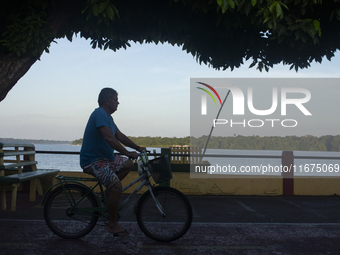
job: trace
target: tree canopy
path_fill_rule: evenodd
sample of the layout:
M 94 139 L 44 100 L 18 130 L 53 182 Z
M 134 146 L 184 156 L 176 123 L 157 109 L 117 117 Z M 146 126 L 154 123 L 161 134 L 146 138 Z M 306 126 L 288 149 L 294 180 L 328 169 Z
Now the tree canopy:
M 291 69 L 308 68 L 313 61 L 321 62 L 324 56 L 330 61 L 340 44 L 340 0 L 234 0 L 75 0 L 71 1 L 63 0 L 4 0 L 0 12 L 0 102 L 4 99 L 9 91 L 49 47 L 55 39 L 67 37 L 70 41 L 75 34 L 87 39 L 91 39 L 91 46 L 95 48 L 115 50 L 130 47 L 129 42 L 150 43 L 168 43 L 181 46 L 186 52 L 192 54 L 200 64 L 205 64 L 214 68 L 224 70 L 237 68 L 249 59 L 253 60 L 251 67 L 267 71 L 277 63 L 289 64 Z

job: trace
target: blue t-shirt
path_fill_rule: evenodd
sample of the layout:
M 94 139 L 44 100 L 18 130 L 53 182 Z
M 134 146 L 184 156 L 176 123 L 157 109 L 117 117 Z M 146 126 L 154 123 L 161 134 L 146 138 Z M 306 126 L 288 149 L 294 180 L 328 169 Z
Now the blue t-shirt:
M 99 107 L 94 110 L 89 119 L 86 127 L 84 132 L 83 141 L 80 153 L 80 165 L 83 167 L 88 165 L 100 158 L 106 158 L 110 160 L 114 160 L 115 156 L 113 152 L 113 148 L 105 141 L 101 133 L 98 128 L 104 126 L 109 127 L 113 136 L 118 129 L 113 120 L 113 119 L 103 108 Z

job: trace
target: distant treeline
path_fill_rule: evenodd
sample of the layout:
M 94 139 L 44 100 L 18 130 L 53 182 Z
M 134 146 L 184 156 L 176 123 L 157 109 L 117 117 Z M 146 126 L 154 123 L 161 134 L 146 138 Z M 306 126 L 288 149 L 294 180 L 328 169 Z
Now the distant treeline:
M 301 137 L 291 136 L 282 137 L 274 136 L 270 137 L 248 136 L 220 137 L 211 137 L 208 144 L 208 148 L 223 149 L 236 149 L 259 150 L 288 150 L 311 151 L 340 151 L 340 135 L 334 136 L 329 135 L 318 137 L 309 135 Z M 204 136 L 199 138 L 190 140 L 192 142 L 191 146 L 200 147 L 204 147 L 206 143 L 208 136 Z
M 41 140 L 33 139 L 23 139 L 5 138 L 0 138 L 0 143 L 7 143 L 24 144 L 71 144 L 71 141 L 63 141 L 49 140 L 45 140 L 39 139 Z
M 190 137 L 181 138 L 177 138 L 173 137 L 174 138 L 164 137 L 135 137 L 129 136 L 130 139 L 135 143 L 141 146 L 148 147 L 170 147 L 174 145 L 179 145 L 181 146 L 190 144 Z M 78 139 L 74 141 L 71 144 L 80 145 L 82 144 L 82 139 Z
M 318 137 L 309 135 L 300 137 L 294 136 L 279 137 L 279 136 L 266 137 L 254 136 L 239 136 L 227 137 L 211 137 L 208 144 L 208 148 L 217 149 L 236 149 L 259 150 L 289 150 L 312 151 L 340 151 L 340 135 L 333 136 L 329 135 Z M 193 147 L 199 147 L 204 148 L 208 137 L 204 136 L 199 138 L 192 138 L 190 142 L 190 137 L 179 138 L 157 137 L 128 137 L 133 141 L 140 146 L 151 147 L 168 147 L 176 145 L 189 145 Z M 72 142 L 72 144 L 82 144 L 82 139 L 79 139 Z

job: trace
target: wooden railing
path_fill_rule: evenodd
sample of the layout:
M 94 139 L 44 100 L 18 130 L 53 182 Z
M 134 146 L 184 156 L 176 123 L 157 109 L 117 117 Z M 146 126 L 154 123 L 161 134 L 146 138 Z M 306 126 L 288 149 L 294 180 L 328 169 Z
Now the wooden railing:
M 214 158 L 250 158 L 277 159 L 281 159 L 281 163 L 283 167 L 290 169 L 294 164 L 294 159 L 321 159 L 340 160 L 340 157 L 327 157 L 305 156 L 294 156 L 292 151 L 282 151 L 282 155 L 238 155 L 202 154 L 202 149 L 198 148 L 178 147 L 174 147 L 170 148 L 162 148 L 160 153 L 156 153 L 155 150 L 149 154 L 149 159 L 163 155 L 167 155 L 171 158 L 172 170 L 174 172 L 183 172 L 190 173 L 190 164 L 210 165 L 208 162 L 200 160 L 205 157 Z M 294 194 L 294 180 L 295 176 L 293 171 L 292 171 L 282 173 L 283 185 L 283 195 L 290 196 Z M 36 151 L 37 153 L 48 154 L 79 154 L 79 152 L 53 151 Z M 135 167 L 134 171 L 136 171 L 137 167 Z
M 203 158 L 195 156 L 197 153 L 197 155 L 202 154 L 202 148 L 196 147 L 179 147 L 175 146 L 177 147 L 171 147 L 171 164 L 197 164 L 201 162 Z

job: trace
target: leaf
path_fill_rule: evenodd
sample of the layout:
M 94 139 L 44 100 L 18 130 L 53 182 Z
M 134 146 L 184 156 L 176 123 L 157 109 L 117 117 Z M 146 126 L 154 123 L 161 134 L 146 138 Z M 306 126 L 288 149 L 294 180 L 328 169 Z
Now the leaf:
M 272 14 L 274 10 L 274 9 L 277 4 L 277 1 L 275 1 L 270 5 L 269 10 Z
M 320 63 L 322 62 L 322 57 L 319 55 L 318 55 L 314 57 L 314 61 Z
M 313 24 L 314 22 L 314 27 L 316 31 L 317 31 L 319 36 L 321 36 L 321 29 L 320 22 L 318 20 L 314 20 Z
M 283 16 L 282 8 L 281 8 L 280 4 L 277 3 L 276 6 L 276 12 L 277 12 L 276 16 L 277 18 L 280 17 L 282 18 Z
M 272 17 L 268 17 L 263 21 L 263 25 L 264 24 L 270 20 L 271 18 Z
M 105 50 L 109 47 L 110 43 L 108 41 L 104 46 L 104 50 Z
M 111 6 L 112 5 L 108 5 L 106 9 L 106 12 L 109 19 L 113 20 L 114 16 L 114 12 Z
M 278 30 L 278 35 L 279 37 L 283 35 L 286 35 L 286 31 L 287 31 L 285 26 L 280 26 Z
M 246 4 L 244 8 L 245 14 L 248 16 L 252 8 L 251 4 L 249 3 L 250 4 Z
M 253 7 L 256 5 L 257 0 L 251 0 L 251 3 Z
M 71 33 L 66 33 L 66 36 L 69 41 L 72 42 L 73 35 L 72 31 Z
M 100 8 L 98 4 L 93 5 L 93 9 L 92 7 L 94 15 L 97 16 L 98 16 Z
M 106 8 L 107 6 L 107 2 L 102 2 L 101 4 L 100 2 L 99 8 L 99 12 L 103 12 Z
M 110 6 L 112 7 L 114 11 L 118 18 L 119 16 L 120 18 L 119 14 L 118 9 L 113 5 Z
M 92 40 L 90 44 L 91 44 L 93 49 L 95 49 L 97 46 L 97 41 L 96 40 Z
M 318 20 L 314 20 L 314 27 L 317 31 L 318 30 L 320 29 L 320 22 Z
M 85 9 L 83 9 L 81 13 L 84 14 L 87 10 L 89 7 L 88 5 Z
M 228 10 L 229 6 L 228 2 L 226 1 L 228 0 L 223 0 L 221 8 L 222 9 L 222 13 L 224 13 Z
M 235 2 L 232 0 L 227 0 L 228 3 L 231 8 L 234 9 L 235 7 Z
M 256 63 L 255 59 L 249 67 L 250 68 L 254 67 L 255 66 L 257 62 Z
M 296 31 L 295 34 L 295 40 L 299 40 L 301 36 L 301 32 L 300 31 Z

